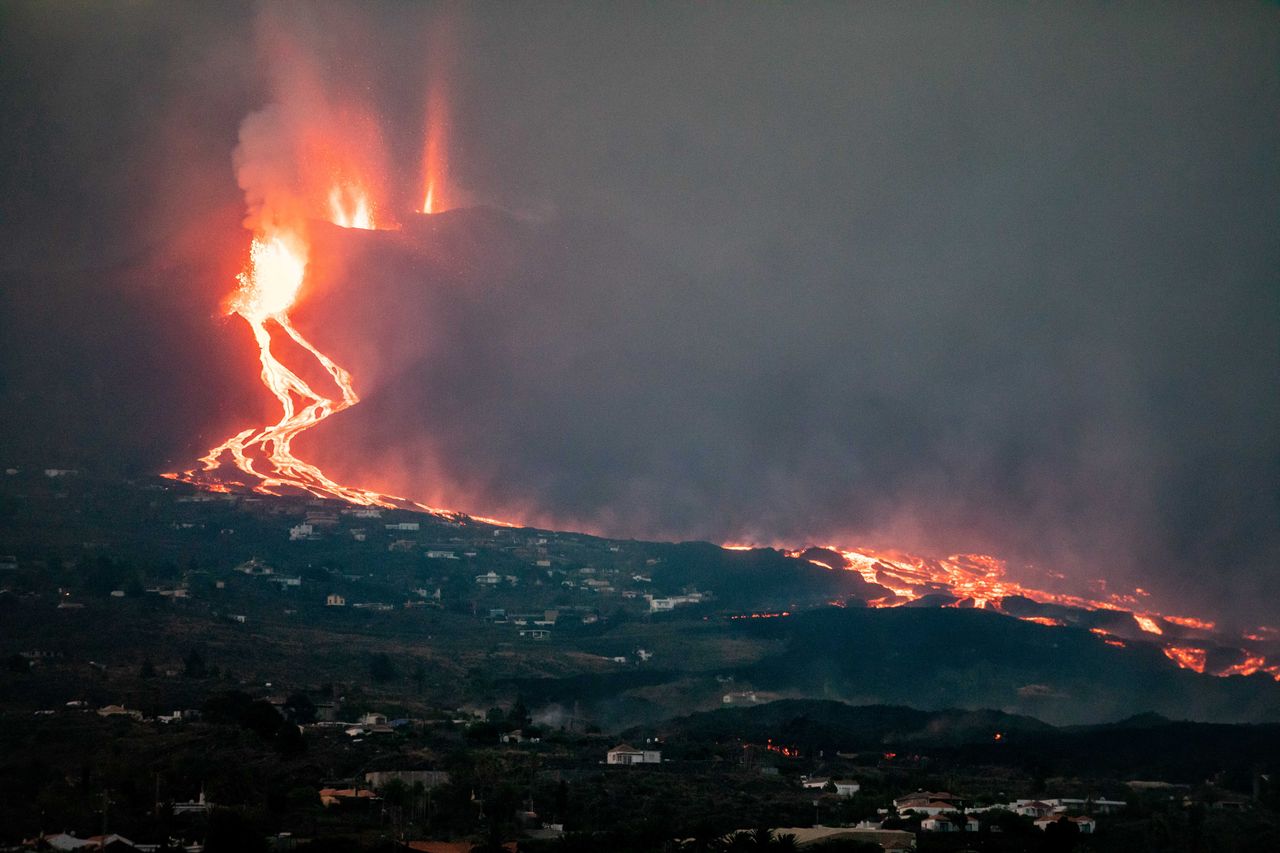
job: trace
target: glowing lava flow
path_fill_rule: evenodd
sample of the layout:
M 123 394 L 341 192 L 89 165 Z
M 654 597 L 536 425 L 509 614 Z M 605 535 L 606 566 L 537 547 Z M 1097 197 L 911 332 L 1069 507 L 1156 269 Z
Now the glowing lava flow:
M 218 470 L 227 454 L 239 469 L 262 482 L 255 488 L 268 494 L 281 487 L 295 487 L 319 496 L 336 498 L 363 505 L 395 506 L 391 499 L 374 492 L 342 486 L 324 475 L 318 467 L 300 460 L 293 452 L 292 443 L 299 434 L 359 401 L 349 374 L 307 340 L 290 322 L 288 315 L 302 285 L 307 265 L 307 244 L 297 233 L 283 232 L 269 236 L 260 234 L 253 238 L 248 268 L 238 276 L 240 286 L 230 303 L 231 311 L 243 317 L 252 329 L 259 351 L 262 382 L 282 406 L 282 417 L 273 425 L 243 430 L 216 447 L 200 460 L 206 473 Z M 281 362 L 274 353 L 268 323 L 273 323 L 322 365 L 341 393 L 337 400 L 320 393 Z M 272 469 L 268 474 L 255 469 L 254 451 L 264 454 Z M 199 477 L 193 470 L 181 478 L 194 481 Z
M 1155 642 L 1168 658 L 1184 668 L 1220 676 L 1265 674 L 1280 681 L 1280 664 L 1272 663 L 1257 645 L 1273 646 L 1280 633 L 1266 626 L 1236 637 L 1219 633 L 1215 622 L 1199 618 L 1154 613 L 1140 602 L 1147 593 L 1136 589 L 1132 595 L 1112 594 L 1094 598 L 1045 591 L 1026 586 L 1008 577 L 1005 562 L 986 555 L 966 554 L 934 559 L 893 551 L 815 546 L 797 550 L 783 550 L 787 556 L 804 560 L 823 569 L 857 572 L 865 582 L 886 592 L 864 603 L 874 608 L 896 607 L 936 594 L 943 606 L 994 609 L 1023 620 L 1057 628 L 1083 619 L 1072 612 L 1099 611 L 1114 613 L 1106 628 L 1090 628 L 1105 644 L 1124 649 L 1127 640 Z M 1055 615 L 1030 612 L 1025 602 L 1056 607 Z M 1215 663 L 1211 669 L 1209 649 L 1215 650 L 1215 660 L 1235 654 L 1236 663 Z M 755 546 L 737 544 L 722 546 L 730 550 L 749 550 Z M 1010 606 L 1010 598 L 1026 600 L 1021 606 Z
M 296 300 L 305 277 L 309 246 L 298 231 L 284 231 L 253 236 L 248 267 L 238 276 L 239 288 L 230 301 L 230 311 L 243 317 L 252 330 L 259 352 L 262 382 L 280 404 L 282 413 L 278 422 L 264 427 L 245 429 L 215 447 L 200 459 L 203 468 L 166 476 L 224 492 L 228 486 L 213 476 L 227 457 L 242 472 L 259 481 L 254 490 L 268 494 L 280 494 L 280 488 L 295 488 L 323 498 L 334 498 L 360 505 L 419 509 L 434 514 L 457 518 L 460 514 L 368 490 L 344 486 L 326 476 L 318 467 L 300 459 L 294 454 L 292 444 L 301 433 L 359 402 L 350 374 L 312 344 L 292 324 L 287 313 Z M 285 333 L 292 341 L 312 356 L 325 370 L 338 390 L 337 399 L 322 394 L 282 362 L 272 350 L 271 324 Z M 259 471 L 256 466 L 263 456 L 271 471 Z M 507 525 L 494 519 L 479 519 L 492 524 Z

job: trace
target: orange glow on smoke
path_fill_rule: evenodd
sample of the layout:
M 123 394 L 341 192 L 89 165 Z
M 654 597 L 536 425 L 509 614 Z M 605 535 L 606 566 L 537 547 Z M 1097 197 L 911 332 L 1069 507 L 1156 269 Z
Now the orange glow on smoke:
M 368 195 L 359 187 L 335 185 L 329 192 L 329 207 L 330 219 L 333 223 L 345 228 L 355 228 L 374 231 L 375 227 Z
M 421 212 L 425 214 L 437 213 L 448 209 L 445 180 L 448 174 L 447 145 L 447 136 L 449 129 L 449 116 L 444 84 L 439 73 L 433 75 L 428 87 L 425 138 L 422 160 L 423 190 L 424 201 Z

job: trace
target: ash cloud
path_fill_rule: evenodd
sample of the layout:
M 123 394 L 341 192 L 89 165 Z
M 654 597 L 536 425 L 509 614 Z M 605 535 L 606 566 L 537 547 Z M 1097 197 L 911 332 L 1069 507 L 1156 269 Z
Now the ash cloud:
M 450 182 L 473 198 L 538 218 L 471 211 L 393 235 L 319 232 L 315 286 L 297 319 L 354 372 L 365 402 L 324 426 L 303 451 L 347 478 L 467 510 L 624 535 L 791 542 L 844 541 L 951 552 L 978 549 L 1118 588 L 1144 586 L 1165 610 L 1201 610 L 1241 622 L 1280 621 L 1271 591 L 1280 579 L 1280 242 L 1279 11 L 1263 5 L 1213 9 L 930 7 L 913 9 L 569 4 L 540 8 L 470 7 L 450 24 Z M 62 16 L 42 4 L 8 4 L 0 32 L 0 94 L 6 114 L 0 220 L 6 348 L 3 360 L 4 446 L 33 459 L 51 448 L 155 471 L 184 462 L 261 411 L 247 342 L 216 316 L 243 253 L 243 203 L 231 163 L 244 117 L 280 99 L 279 75 L 256 7 L 148 5 Z M 272 5 L 270 17 L 333 91 L 356 92 L 384 130 L 389 191 L 407 211 L 417 191 L 430 35 L 446 7 Z

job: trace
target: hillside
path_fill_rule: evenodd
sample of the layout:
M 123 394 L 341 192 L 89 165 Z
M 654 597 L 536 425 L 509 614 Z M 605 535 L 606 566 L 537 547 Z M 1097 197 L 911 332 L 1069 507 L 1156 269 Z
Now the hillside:
M 1059 724 L 1101 723 L 1148 711 L 1211 722 L 1274 722 L 1280 712 L 1280 686 L 1266 676 L 1217 678 L 1178 668 L 1153 644 L 1135 640 L 1118 646 L 1082 627 L 1042 625 L 983 610 L 918 606 L 880 609 L 857 606 L 879 590 L 855 572 L 830 571 L 771 549 L 728 550 L 704 543 L 654 543 L 495 526 L 466 518 L 397 510 L 371 511 L 309 498 L 207 493 L 167 481 L 19 471 L 0 479 L 0 553 L 14 556 L 0 576 L 4 655 L 54 654 L 4 692 L 19 707 L 79 697 L 63 694 L 92 661 L 104 673 L 87 682 L 103 697 L 144 692 L 136 674 L 145 661 L 172 672 L 195 647 L 234 681 L 306 687 L 326 682 L 367 683 L 369 661 L 384 654 L 395 663 L 396 679 L 368 687 L 413 701 L 485 707 L 521 696 L 549 720 L 577 718 L 611 731 L 735 703 L 787 698 L 830 698 L 856 704 L 893 704 L 924 708 L 994 708 Z M 654 611 L 658 599 L 679 604 L 669 611 Z

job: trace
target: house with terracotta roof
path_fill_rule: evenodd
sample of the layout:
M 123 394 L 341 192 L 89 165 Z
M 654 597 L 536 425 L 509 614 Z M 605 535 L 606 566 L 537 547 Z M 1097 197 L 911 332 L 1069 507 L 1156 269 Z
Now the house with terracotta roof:
M 957 809 L 955 796 L 947 792 L 931 792 L 920 790 L 894 799 L 894 805 L 898 812 L 913 811 L 920 814 L 940 814 L 946 811 L 953 811 Z
M 610 765 L 661 764 L 661 752 L 657 750 L 644 750 L 634 748 L 624 743 L 617 746 L 607 752 L 606 763 Z
M 365 806 L 381 799 L 373 791 L 365 788 L 353 788 L 340 789 L 334 788 L 321 788 L 318 793 L 322 805 L 326 808 L 337 806 L 345 806 L 358 805 Z
M 1075 825 L 1081 834 L 1092 834 L 1096 827 L 1096 823 L 1092 817 L 1083 816 L 1050 815 L 1034 820 L 1035 827 L 1045 832 L 1051 825 L 1064 821 Z

